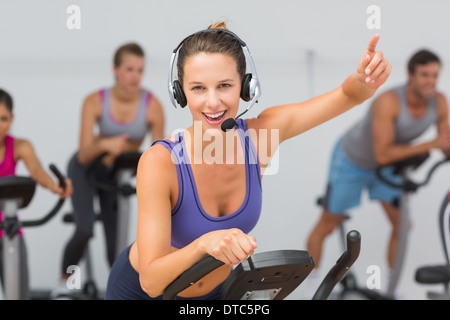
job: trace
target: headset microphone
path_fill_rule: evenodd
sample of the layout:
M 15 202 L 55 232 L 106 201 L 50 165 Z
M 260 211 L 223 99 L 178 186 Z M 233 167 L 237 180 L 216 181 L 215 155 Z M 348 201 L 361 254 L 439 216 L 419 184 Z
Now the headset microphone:
M 245 111 L 240 114 L 235 118 L 229 118 L 224 121 L 221 125 L 221 129 L 223 132 L 227 132 L 227 131 L 232 129 L 236 124 L 236 120 L 246 113 L 249 109 L 246 109 Z
M 236 124 L 236 119 L 231 118 L 227 118 L 221 125 L 221 129 L 223 132 L 227 132 L 227 131 L 232 129 Z

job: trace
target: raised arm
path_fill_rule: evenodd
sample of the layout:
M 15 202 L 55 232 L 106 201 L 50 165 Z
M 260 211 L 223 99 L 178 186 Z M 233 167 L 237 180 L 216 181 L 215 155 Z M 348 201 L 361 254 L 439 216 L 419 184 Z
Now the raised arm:
M 437 98 L 438 118 L 437 127 L 438 137 L 436 138 L 437 148 L 440 148 L 444 154 L 448 157 L 450 157 L 450 129 L 449 120 L 448 103 L 446 97 L 442 94 L 438 93 Z
M 249 126 L 258 129 L 279 129 L 280 142 L 297 135 L 333 118 L 361 103 L 372 96 L 376 91 L 387 79 L 391 70 L 391 66 L 381 52 L 376 50 L 376 46 L 379 39 L 379 35 L 374 35 L 371 39 L 357 67 L 356 72 L 348 77 L 341 86 L 329 92 L 300 103 L 296 103 L 278 106 L 266 109 L 255 119 L 250 119 Z

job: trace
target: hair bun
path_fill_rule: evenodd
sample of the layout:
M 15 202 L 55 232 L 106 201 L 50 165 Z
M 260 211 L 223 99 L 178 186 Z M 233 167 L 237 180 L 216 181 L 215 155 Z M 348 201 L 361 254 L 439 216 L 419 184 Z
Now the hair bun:
M 225 29 L 226 31 L 227 27 L 225 21 L 219 21 L 217 22 L 216 22 L 212 24 L 207 28 L 209 29 Z

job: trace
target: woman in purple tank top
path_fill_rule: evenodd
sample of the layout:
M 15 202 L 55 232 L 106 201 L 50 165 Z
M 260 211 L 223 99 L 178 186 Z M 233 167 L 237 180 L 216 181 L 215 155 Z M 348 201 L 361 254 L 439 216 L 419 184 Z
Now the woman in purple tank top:
M 225 119 L 236 118 L 241 97 L 245 100 L 249 79 L 246 74 L 246 61 L 244 43 L 226 29 L 225 23 L 221 22 L 194 34 L 184 40 L 177 49 L 178 84 L 175 100 L 181 105 L 188 105 L 193 119 L 193 124 L 181 133 L 163 140 L 145 151 L 139 162 L 137 177 L 138 216 L 137 239 L 116 261 L 111 271 L 105 299 L 159 299 L 168 285 L 183 272 L 208 255 L 226 263 L 178 295 L 182 298 L 193 299 L 220 299 L 220 286 L 230 273 L 232 266 L 244 260 L 253 253 L 257 246 L 255 238 L 248 234 L 258 220 L 262 202 L 260 178 L 269 165 L 269 161 L 276 151 L 279 143 L 314 127 L 361 103 L 373 95 L 389 76 L 391 67 L 381 53 L 375 51 L 378 35 L 373 37 L 354 74 L 347 78 L 337 89 L 305 102 L 279 106 L 266 109 L 256 118 L 236 121 L 236 125 L 226 132 L 220 130 Z

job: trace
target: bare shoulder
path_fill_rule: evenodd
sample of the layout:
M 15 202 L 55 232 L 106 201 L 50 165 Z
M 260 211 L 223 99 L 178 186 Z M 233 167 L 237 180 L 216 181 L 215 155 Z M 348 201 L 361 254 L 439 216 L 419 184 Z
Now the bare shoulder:
M 14 147 L 16 151 L 20 150 L 24 150 L 31 149 L 33 148 L 32 144 L 28 139 L 18 138 L 14 138 Z
M 437 92 L 436 96 L 436 100 L 438 107 L 443 107 L 448 108 L 448 105 L 447 98 L 445 94 L 441 92 Z
M 374 103 L 382 103 L 399 104 L 400 102 L 399 98 L 395 90 L 393 88 L 382 93 L 374 99 Z
M 156 144 L 144 151 L 140 158 L 137 169 L 137 177 L 136 182 L 138 194 L 138 199 L 142 198 L 143 193 L 146 199 L 151 199 L 154 204 L 162 202 L 170 199 L 171 203 L 175 204 L 176 202 L 178 186 L 178 177 L 177 168 L 173 159 L 171 150 L 167 149 L 163 144 Z
M 31 155 L 34 154 L 34 149 L 32 144 L 29 140 L 21 138 L 14 138 L 14 149 L 15 159 L 17 160 L 21 159 L 25 159 Z
M 91 93 L 86 96 L 83 102 L 83 111 L 95 114 L 100 114 L 101 112 L 101 99 L 99 91 L 96 91 Z
M 160 108 L 161 106 L 161 104 L 159 100 L 155 94 L 153 93 L 152 92 L 151 98 L 148 103 L 148 107 L 151 108 Z
M 176 170 L 175 166 L 175 162 L 172 157 L 172 152 L 162 144 L 158 143 L 159 144 L 155 144 L 143 152 L 138 165 L 138 170 L 145 171 L 151 170 L 152 171 L 166 171 Z M 167 139 L 173 138 L 172 136 Z
M 400 104 L 400 100 L 395 90 L 391 89 L 381 94 L 375 98 L 372 104 L 371 109 L 372 114 L 381 114 L 386 115 L 397 116 L 399 110 Z
M 143 152 L 143 153 L 140 159 L 140 163 L 148 164 L 150 165 L 157 164 L 161 165 L 167 162 L 167 161 L 170 157 L 170 151 L 165 147 L 161 144 L 155 144 Z
M 436 99 L 436 106 L 438 117 L 438 122 L 444 121 L 442 122 L 448 123 L 448 114 L 449 116 L 448 104 L 446 96 L 441 92 L 437 92 Z
M 260 121 L 258 121 L 258 118 L 247 118 L 243 121 L 245 121 L 248 129 L 258 129 L 260 126 L 261 128 Z
M 148 103 L 147 108 L 147 117 L 150 122 L 152 122 L 152 120 L 158 121 L 164 113 L 163 108 L 161 103 L 158 99 L 153 93 L 152 97 Z
M 101 96 L 100 91 L 94 91 L 88 94 L 87 94 L 84 100 L 86 102 L 94 104 L 100 104 L 101 102 Z

